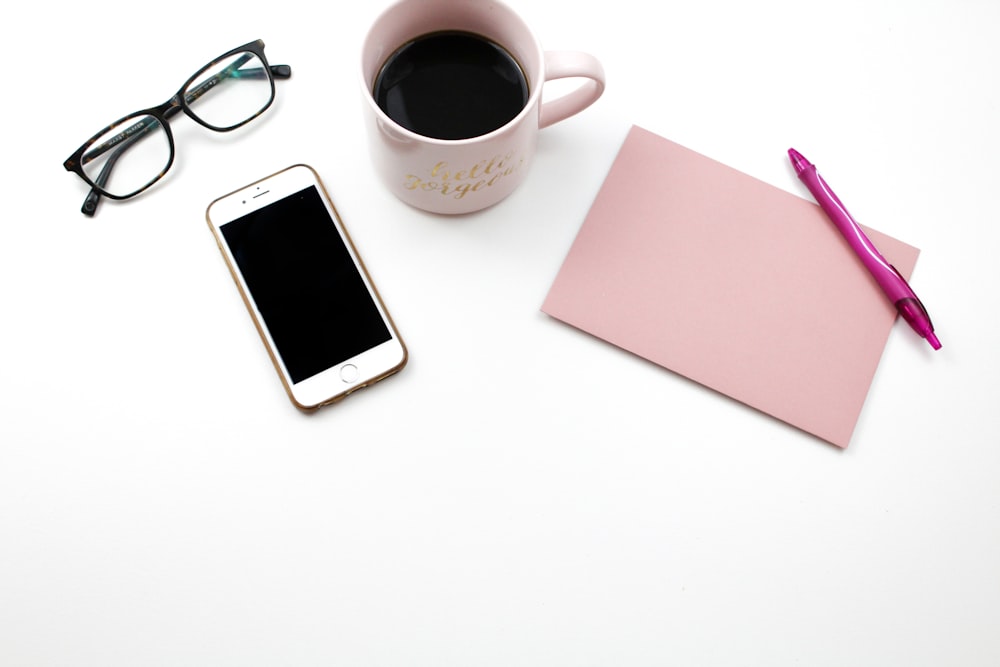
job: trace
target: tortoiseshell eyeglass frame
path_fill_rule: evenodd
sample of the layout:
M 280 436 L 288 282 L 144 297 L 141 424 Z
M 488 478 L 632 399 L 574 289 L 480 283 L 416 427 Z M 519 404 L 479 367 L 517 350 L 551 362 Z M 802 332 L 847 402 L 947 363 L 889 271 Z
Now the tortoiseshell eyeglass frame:
M 88 216 L 93 216 L 102 196 L 117 200 L 129 199 L 143 192 L 163 177 L 173 164 L 175 149 L 169 119 L 182 111 L 197 123 L 213 131 L 226 132 L 237 129 L 255 119 L 272 105 L 275 94 L 274 79 L 287 79 L 292 75 L 289 65 L 269 65 L 264 53 L 264 42 L 258 39 L 228 51 L 211 61 L 186 80 L 176 93 L 163 104 L 129 114 L 101 130 L 74 152 L 64 163 L 65 170 L 78 174 L 91 188 L 80 211 Z M 267 77 L 270 87 L 270 96 L 266 103 L 252 115 L 235 124 L 221 127 L 208 123 L 191 110 L 190 104 L 196 101 L 227 77 L 252 78 Z M 169 156 L 163 169 L 148 182 L 134 191 L 124 195 L 111 193 L 104 188 L 119 157 L 145 135 L 160 127 L 164 129 L 169 147 Z M 112 150 L 97 178 L 90 178 L 83 168 L 84 164 Z M 213 76 L 192 87 L 193 82 L 222 61 L 243 54 Z M 251 60 L 255 55 L 265 67 L 240 69 L 242 65 Z M 97 139 L 121 127 L 111 140 L 95 145 Z

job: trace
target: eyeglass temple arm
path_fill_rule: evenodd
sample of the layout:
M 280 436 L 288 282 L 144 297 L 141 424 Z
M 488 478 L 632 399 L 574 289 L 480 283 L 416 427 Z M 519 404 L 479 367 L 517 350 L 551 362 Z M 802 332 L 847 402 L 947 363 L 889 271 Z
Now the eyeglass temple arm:
M 120 145 L 109 157 L 103 166 L 100 173 L 95 181 L 98 186 L 103 187 L 107 181 L 114 166 L 121 155 L 138 137 L 133 138 L 128 143 Z M 85 199 L 80 212 L 92 217 L 96 211 L 97 205 L 101 198 L 101 194 L 96 188 L 92 188 Z M 147 130 L 151 125 L 142 129 Z
M 160 124 L 154 117 L 148 117 L 138 121 L 115 137 L 125 136 L 124 141 L 108 141 L 96 147 L 81 157 L 81 165 L 91 161 L 114 147 L 115 151 L 108 159 L 94 183 L 101 188 L 106 183 L 115 164 L 122 153 Z M 185 96 L 185 101 L 189 104 L 195 101 L 224 78 L 267 78 L 263 68 L 249 68 L 245 70 L 239 70 L 240 66 L 252 57 L 247 55 L 238 59 L 223 71 L 198 85 Z M 86 197 L 81 208 L 82 213 L 91 217 L 95 214 L 102 195 L 96 188 L 92 188 Z M 269 67 L 273 78 L 286 79 L 291 77 L 291 68 L 287 65 L 273 65 Z M 162 113 L 167 120 L 181 111 L 181 107 L 178 103 L 170 106 Z

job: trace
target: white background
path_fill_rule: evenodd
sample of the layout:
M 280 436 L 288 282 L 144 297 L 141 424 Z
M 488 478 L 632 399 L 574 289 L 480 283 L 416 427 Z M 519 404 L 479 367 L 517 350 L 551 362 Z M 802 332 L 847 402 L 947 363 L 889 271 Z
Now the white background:
M 993 0 L 713 1 L 682 3 L 512 1 L 549 49 L 589 50 L 606 65 L 608 92 L 593 108 L 544 132 L 527 181 L 511 198 L 481 214 L 449 220 L 401 205 L 377 183 L 366 153 L 356 69 L 361 38 L 382 3 L 118 3 L 23 4 L 4 18 L 3 212 L 0 218 L 0 664 L 7 666 L 289 665 L 420 666 L 829 665 L 1000 665 L 1000 326 L 996 155 L 1000 149 L 1000 5 Z M 945 348 L 936 353 L 900 321 L 893 330 L 851 444 L 845 452 L 550 319 L 538 309 L 631 122 L 805 197 L 784 153 L 793 145 L 813 160 L 860 221 L 923 249 L 911 283 L 927 305 Z M 203 219 L 213 198 L 298 161 L 322 175 L 412 353 L 403 373 L 310 417 L 297 412 L 286 398 Z M 174 123 L 179 160 L 158 187 L 127 204 L 104 203 L 94 220 L 78 213 L 86 188 L 60 164 L 87 136 L 125 113 L 166 100 L 188 75 L 213 56 L 260 36 L 272 61 L 294 67 L 267 116 L 233 135 L 214 135 L 181 118 Z

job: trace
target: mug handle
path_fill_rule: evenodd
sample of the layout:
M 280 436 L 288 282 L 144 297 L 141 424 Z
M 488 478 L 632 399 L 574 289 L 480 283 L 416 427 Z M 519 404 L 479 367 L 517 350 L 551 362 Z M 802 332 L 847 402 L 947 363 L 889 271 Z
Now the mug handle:
M 590 79 L 573 90 L 556 99 L 543 103 L 540 110 L 539 123 L 540 129 L 556 123 L 578 113 L 591 105 L 603 94 L 605 86 L 605 75 L 603 67 L 595 57 L 587 53 L 571 51 L 546 51 L 544 55 L 545 69 L 545 81 L 574 77 Z

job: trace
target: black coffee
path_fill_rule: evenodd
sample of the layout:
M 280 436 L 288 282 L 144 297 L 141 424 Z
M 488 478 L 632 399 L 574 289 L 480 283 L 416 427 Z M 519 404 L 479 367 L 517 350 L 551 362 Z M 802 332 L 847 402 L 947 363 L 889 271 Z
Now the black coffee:
M 528 86 L 523 72 L 512 56 L 502 47 L 480 36 L 463 32 L 441 32 L 422 36 L 402 46 L 386 60 L 375 81 L 373 93 L 378 106 L 398 124 L 420 135 L 439 139 L 454 140 L 481 136 L 501 127 L 514 118 L 526 105 L 528 98 Z

